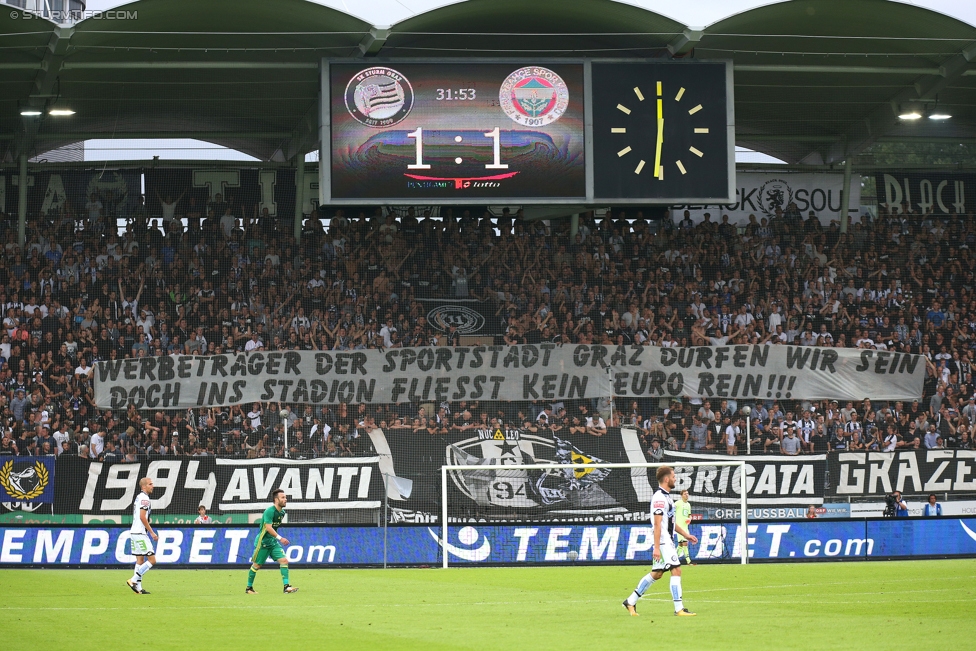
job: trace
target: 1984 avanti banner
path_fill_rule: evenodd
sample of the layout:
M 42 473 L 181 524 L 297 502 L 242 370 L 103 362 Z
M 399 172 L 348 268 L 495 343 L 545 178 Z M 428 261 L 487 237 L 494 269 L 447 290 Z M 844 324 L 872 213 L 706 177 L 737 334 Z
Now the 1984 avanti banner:
M 757 345 L 675 348 L 544 344 L 511 346 L 432 347 L 387 350 L 255 352 L 235 355 L 150 357 L 95 364 L 95 406 L 106 409 L 120 409 L 133 402 L 138 408 L 175 409 L 264 401 L 317 404 L 418 402 L 473 399 L 510 401 L 582 399 L 610 395 L 621 397 L 678 397 L 782 399 L 911 399 L 920 397 L 926 369 L 921 356 L 872 350 Z

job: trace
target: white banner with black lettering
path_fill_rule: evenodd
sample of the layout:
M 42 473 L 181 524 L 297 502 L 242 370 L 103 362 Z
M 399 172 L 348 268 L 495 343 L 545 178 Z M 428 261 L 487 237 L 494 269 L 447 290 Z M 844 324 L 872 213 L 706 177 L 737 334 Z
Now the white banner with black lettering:
M 688 489 L 695 508 L 714 507 L 719 505 L 738 506 L 741 502 L 741 472 L 739 468 L 728 466 L 708 466 L 707 461 L 746 461 L 746 485 L 748 506 L 803 505 L 820 505 L 824 502 L 825 487 L 826 455 L 776 456 L 730 456 L 665 451 L 664 460 L 674 466 L 676 477 L 675 494 Z
M 910 450 L 897 452 L 841 452 L 831 455 L 829 467 L 833 492 L 839 497 L 862 496 L 882 496 L 897 491 L 908 494 L 976 492 L 976 450 Z
M 379 457 L 361 457 L 343 458 L 328 457 L 310 460 L 256 459 L 249 460 L 216 459 L 217 492 L 217 509 L 220 513 L 261 511 L 270 504 L 272 489 L 283 489 L 288 498 L 288 508 L 294 510 L 328 510 L 358 508 L 378 508 L 382 503 L 383 480 L 378 467 Z
M 432 347 L 340 352 L 292 351 L 227 355 L 150 357 L 95 364 L 95 406 L 105 409 L 124 409 L 130 402 L 138 408 L 181 409 L 262 401 L 321 404 L 350 403 L 390 403 L 459 400 L 498 400 L 502 401 L 584 399 L 613 394 L 620 398 L 680 396 L 705 398 L 910 400 L 921 396 L 926 364 L 920 356 L 871 350 L 764 345 L 675 348 L 544 344 L 512 346 Z
M 689 210 L 691 217 L 695 223 L 702 222 L 705 213 L 710 213 L 712 223 L 720 223 L 723 215 L 728 215 L 730 223 L 744 225 L 748 223 L 750 215 L 755 215 L 758 222 L 775 216 L 777 207 L 786 211 L 790 203 L 795 203 L 804 220 L 812 210 L 824 226 L 841 218 L 841 199 L 843 184 L 843 175 L 838 173 L 791 173 L 777 171 L 773 172 L 736 172 L 736 202 L 732 204 L 673 206 L 672 216 L 676 223 L 683 219 L 685 209 Z M 860 178 L 855 176 L 850 187 L 849 214 L 853 218 L 859 215 L 860 199 Z

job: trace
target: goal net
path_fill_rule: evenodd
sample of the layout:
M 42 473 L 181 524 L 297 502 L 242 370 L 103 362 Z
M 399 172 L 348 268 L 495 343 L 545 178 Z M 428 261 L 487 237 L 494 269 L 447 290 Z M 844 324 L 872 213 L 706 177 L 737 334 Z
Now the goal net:
M 443 567 L 459 560 L 471 560 L 458 550 L 481 540 L 480 530 L 491 531 L 495 538 L 494 550 L 487 562 L 569 560 L 637 560 L 631 545 L 623 556 L 592 556 L 594 545 L 604 548 L 609 544 L 606 535 L 616 541 L 621 536 L 619 527 L 609 534 L 602 530 L 610 525 L 643 528 L 629 533 L 630 538 L 644 536 L 643 549 L 648 546 L 646 531 L 652 523 L 650 500 L 657 487 L 656 469 L 666 463 L 615 463 L 595 462 L 579 455 L 571 455 L 567 462 L 501 465 L 493 463 L 449 463 L 441 466 L 440 535 Z M 738 484 L 740 521 L 738 530 L 720 523 L 710 528 L 705 557 L 716 560 L 738 556 L 744 565 L 748 560 L 748 521 L 745 461 L 724 461 L 682 462 L 681 466 L 728 467 Z M 550 549 L 533 557 L 526 537 L 534 526 L 546 528 L 549 542 L 535 541 Z M 672 495 L 677 502 L 680 487 L 676 487 Z M 556 536 L 558 551 L 551 554 Z

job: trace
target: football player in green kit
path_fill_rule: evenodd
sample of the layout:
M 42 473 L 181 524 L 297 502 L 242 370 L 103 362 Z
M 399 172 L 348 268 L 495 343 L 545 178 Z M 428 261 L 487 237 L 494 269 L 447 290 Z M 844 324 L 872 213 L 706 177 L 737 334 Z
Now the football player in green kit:
M 287 539 L 279 535 L 277 531 L 281 524 L 285 514 L 284 508 L 287 503 L 287 497 L 281 488 L 272 491 L 273 504 L 264 511 L 260 524 L 260 528 L 256 542 L 251 566 L 249 570 L 246 594 L 257 594 L 253 587 L 253 583 L 257 572 L 269 557 L 278 562 L 286 594 L 297 592 L 298 588 L 291 586 L 289 582 L 289 572 L 288 561 L 282 547 L 290 544 Z
M 676 521 L 686 532 L 692 519 L 692 514 L 688 490 L 682 490 L 679 501 L 675 502 L 676 514 Z M 677 553 L 679 560 L 684 557 L 683 564 L 691 565 L 690 551 L 688 541 L 680 532 L 677 536 L 678 543 L 677 548 Z

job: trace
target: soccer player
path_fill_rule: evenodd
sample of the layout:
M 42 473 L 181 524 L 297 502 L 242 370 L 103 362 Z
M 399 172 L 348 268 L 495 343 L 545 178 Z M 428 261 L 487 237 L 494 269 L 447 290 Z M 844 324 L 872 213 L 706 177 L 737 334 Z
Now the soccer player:
M 137 557 L 133 576 L 125 583 L 137 594 L 151 594 L 142 588 L 142 576 L 156 564 L 156 560 L 152 541 L 158 540 L 158 536 L 152 528 L 149 519 L 152 507 L 150 497 L 154 488 L 153 479 L 144 476 L 139 483 L 141 492 L 137 496 L 133 505 L 133 520 L 130 529 L 130 542 L 132 554 Z
M 689 533 L 684 527 L 676 524 L 675 520 L 676 510 L 670 492 L 674 487 L 676 479 L 673 469 L 667 466 L 662 466 L 657 469 L 656 476 L 659 486 L 652 496 L 651 507 L 653 522 L 653 557 L 652 570 L 642 578 L 635 589 L 622 604 L 632 616 L 638 616 L 636 605 L 638 600 L 654 582 L 660 579 L 667 570 L 671 573 L 670 585 L 676 616 L 695 616 L 683 606 L 682 597 L 680 561 L 677 556 L 673 536 L 676 531 L 693 544 L 698 542 L 697 538 Z
M 278 562 L 284 586 L 283 592 L 287 594 L 297 592 L 298 588 L 291 586 L 289 582 L 289 566 L 283 548 L 289 544 L 288 540 L 277 533 L 285 514 L 284 508 L 287 503 L 287 497 L 282 489 L 278 488 L 272 492 L 273 504 L 264 511 L 252 558 L 252 564 L 249 570 L 245 594 L 257 594 L 253 587 L 253 583 L 257 572 L 270 556 L 274 561 Z
M 683 490 L 680 495 L 680 500 L 675 503 L 676 515 L 676 524 L 687 532 L 691 519 L 691 507 L 689 499 L 689 490 Z M 684 564 L 691 565 L 690 550 L 687 538 L 679 533 L 677 537 L 678 542 L 677 553 L 679 560 L 684 556 Z

